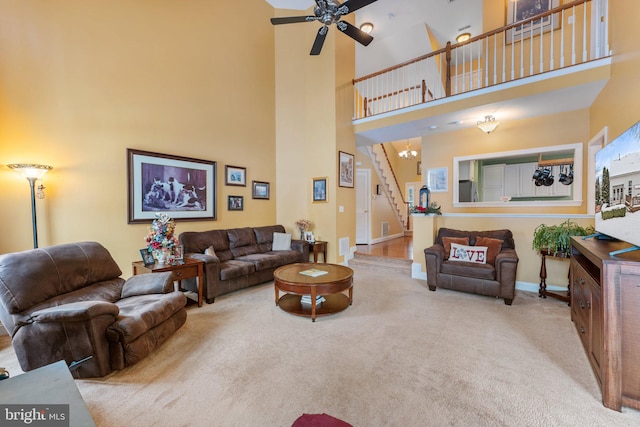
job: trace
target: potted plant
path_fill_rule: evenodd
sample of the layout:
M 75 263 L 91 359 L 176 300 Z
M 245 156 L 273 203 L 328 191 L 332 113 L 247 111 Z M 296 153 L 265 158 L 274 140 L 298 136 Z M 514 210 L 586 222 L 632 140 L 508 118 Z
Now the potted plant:
M 595 233 L 592 226 L 583 227 L 569 219 L 558 225 L 552 225 L 540 224 L 534 231 L 532 246 L 537 252 L 545 251 L 550 255 L 554 256 L 558 253 L 568 253 L 570 249 L 570 236 L 585 236 Z

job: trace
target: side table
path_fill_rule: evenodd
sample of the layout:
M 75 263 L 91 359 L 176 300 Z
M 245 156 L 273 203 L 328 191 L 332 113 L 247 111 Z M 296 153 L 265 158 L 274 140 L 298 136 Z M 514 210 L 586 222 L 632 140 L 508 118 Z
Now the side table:
M 172 272 L 172 279 L 177 285 L 176 290 L 181 291 L 181 281 L 186 279 L 195 278 L 197 283 L 198 307 L 202 307 L 203 293 L 203 288 L 204 262 L 195 259 L 185 258 L 182 264 L 158 264 L 157 262 L 151 265 L 146 265 L 141 261 L 136 261 L 132 263 L 133 273 L 135 275 L 147 273 Z
M 561 252 L 557 252 L 551 253 L 544 249 L 540 251 L 541 259 L 541 264 L 540 275 L 541 281 L 539 287 L 539 297 L 545 298 L 548 296 L 555 298 L 568 303 L 570 305 L 571 288 L 570 279 L 570 271 L 569 274 L 569 278 L 568 289 L 565 295 L 555 292 L 546 290 L 546 280 L 547 276 L 546 265 L 546 257 L 551 257 L 565 259 L 570 259 L 570 253 Z
M 324 263 L 327 263 L 327 242 L 325 241 L 317 241 L 313 242 L 309 242 L 313 252 L 313 255 L 314 263 L 318 263 L 318 256 L 321 252 L 323 255 L 323 259 Z

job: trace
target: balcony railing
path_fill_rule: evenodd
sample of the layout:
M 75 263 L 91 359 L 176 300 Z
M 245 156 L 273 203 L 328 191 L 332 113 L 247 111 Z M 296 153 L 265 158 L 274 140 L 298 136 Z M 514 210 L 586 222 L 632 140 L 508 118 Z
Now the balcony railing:
M 458 44 L 447 43 L 446 47 L 406 62 L 354 80 L 354 120 L 360 119 L 430 102 L 452 96 L 517 80 L 552 71 L 582 64 L 609 56 L 608 35 L 608 0 L 578 0 L 561 6 L 534 17 L 505 26 Z

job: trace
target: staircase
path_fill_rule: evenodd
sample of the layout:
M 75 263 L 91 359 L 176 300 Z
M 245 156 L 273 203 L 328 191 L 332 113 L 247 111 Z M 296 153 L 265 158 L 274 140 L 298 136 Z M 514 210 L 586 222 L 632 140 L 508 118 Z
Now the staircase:
M 391 205 L 398 221 L 404 231 L 408 231 L 408 213 L 407 206 L 404 200 L 402 192 L 389 161 L 388 162 L 387 154 L 382 144 L 377 144 L 364 147 L 367 153 L 371 159 L 375 170 L 380 180 L 383 184 L 382 186 L 385 194 Z

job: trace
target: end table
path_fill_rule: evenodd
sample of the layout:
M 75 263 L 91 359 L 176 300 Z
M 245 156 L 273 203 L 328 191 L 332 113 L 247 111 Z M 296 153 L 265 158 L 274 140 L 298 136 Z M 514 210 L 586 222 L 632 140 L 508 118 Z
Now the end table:
M 141 261 L 136 261 L 132 263 L 133 271 L 134 275 L 149 273 L 166 272 L 168 271 L 172 273 L 172 279 L 176 285 L 176 291 L 181 291 L 181 281 L 190 278 L 195 278 L 197 283 L 198 307 L 202 307 L 203 291 L 203 286 L 204 262 L 190 258 L 185 258 L 182 264 L 161 264 L 155 263 L 150 265 L 146 265 Z
M 325 241 L 316 241 L 314 242 L 309 242 L 310 248 L 311 246 L 313 255 L 314 263 L 318 263 L 318 256 L 321 252 L 323 255 L 323 259 L 324 263 L 327 263 L 327 242 Z

